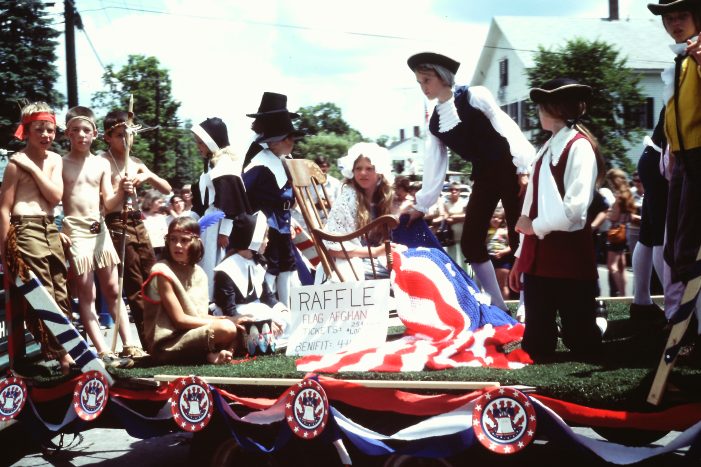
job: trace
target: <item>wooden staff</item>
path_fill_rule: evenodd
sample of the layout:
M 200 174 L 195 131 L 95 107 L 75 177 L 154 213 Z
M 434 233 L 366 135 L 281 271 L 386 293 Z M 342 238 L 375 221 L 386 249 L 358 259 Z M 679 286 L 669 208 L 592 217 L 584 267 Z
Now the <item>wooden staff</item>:
M 125 194 L 121 215 L 123 226 L 120 247 L 121 268 L 118 269 L 118 306 L 111 348 L 112 353 L 116 351 L 117 340 L 119 332 L 122 313 L 126 313 L 126 309 L 123 297 L 123 289 L 125 265 L 125 260 L 128 214 L 131 207 L 131 195 Z M 131 128 L 133 121 L 133 94 L 130 94 L 128 109 L 128 116 L 126 124 L 126 130 L 124 133 L 125 155 L 124 170 L 124 180 L 128 179 L 130 155 L 130 148 L 129 139 Z M 125 341 L 122 345 L 126 345 Z

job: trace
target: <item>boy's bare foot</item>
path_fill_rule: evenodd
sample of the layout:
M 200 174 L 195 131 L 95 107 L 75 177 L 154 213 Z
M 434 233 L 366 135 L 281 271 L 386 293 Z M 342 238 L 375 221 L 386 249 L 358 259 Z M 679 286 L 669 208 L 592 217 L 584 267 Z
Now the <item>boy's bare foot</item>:
M 233 355 L 231 351 L 227 350 L 222 350 L 218 352 L 212 352 L 208 353 L 207 357 L 207 361 L 212 364 L 224 364 L 232 362 Z

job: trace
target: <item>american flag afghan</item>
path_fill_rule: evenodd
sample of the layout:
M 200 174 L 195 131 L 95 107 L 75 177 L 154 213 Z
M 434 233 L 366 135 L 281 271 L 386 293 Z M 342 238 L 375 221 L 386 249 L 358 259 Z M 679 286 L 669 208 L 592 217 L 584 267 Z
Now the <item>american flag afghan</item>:
M 496 307 L 479 302 L 475 285 L 462 270 L 456 270 L 456 266 L 442 250 L 430 248 L 415 248 L 403 253 L 393 253 L 394 265 L 391 279 L 399 317 L 406 327 L 405 335 L 398 340 L 390 341 L 379 347 L 355 352 L 345 352 L 321 356 L 306 356 L 297 360 L 297 370 L 302 371 L 334 372 L 357 371 L 395 372 L 445 369 L 468 366 L 517 369 L 532 362 L 528 354 L 519 348 L 506 354 L 503 348 L 522 339 L 524 327 L 516 322 L 506 313 Z

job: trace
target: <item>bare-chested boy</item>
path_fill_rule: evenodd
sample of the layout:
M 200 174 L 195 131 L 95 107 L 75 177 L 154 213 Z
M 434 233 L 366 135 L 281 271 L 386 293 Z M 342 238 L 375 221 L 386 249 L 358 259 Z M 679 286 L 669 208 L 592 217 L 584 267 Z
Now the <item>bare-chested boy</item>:
M 109 311 L 115 321 L 119 320 L 119 332 L 123 345 L 122 356 L 136 358 L 145 356 L 139 345 L 132 343 L 127 312 L 121 312 L 117 267 L 119 259 L 100 211 L 101 200 L 108 211 L 122 205 L 125 189 L 131 190 L 131 182 L 123 181 L 116 194 L 112 189 L 110 168 L 106 159 L 91 154 L 91 145 L 97 133 L 93 111 L 85 107 L 78 106 L 70 109 L 66 116 L 66 134 L 70 142 L 70 151 L 63 158 L 63 208 L 65 216 L 63 222 L 62 239 L 69 249 L 71 267 L 74 273 L 75 291 L 78 301 L 81 320 L 86 331 L 106 367 L 126 368 L 133 365 L 131 358 L 118 358 L 104 342 L 95 310 L 95 275 L 99 281 L 101 293 Z
M 49 150 L 55 138 L 56 122 L 53 110 L 44 101 L 26 105 L 21 112 L 21 123 L 15 134 L 17 138 L 26 142 L 26 147 L 12 156 L 5 171 L 0 196 L 0 249 L 4 267 L 11 277 L 9 293 L 12 310 L 24 310 L 28 328 L 40 344 L 43 357 L 48 360 L 56 359 L 60 362 L 62 372 L 67 373 L 73 360 L 40 319 L 34 310 L 28 307 L 23 295 L 14 285 L 15 278 L 19 276 L 25 281 L 28 277 L 27 268 L 33 272 L 41 283 L 54 298 L 62 312 L 70 319 L 70 307 L 66 281 L 66 271 L 65 258 L 52 212 L 63 196 L 62 165 L 61 156 Z
M 106 209 L 105 219 L 115 247 L 120 256 L 122 240 L 126 234 L 124 256 L 120 258 L 124 269 L 123 278 L 123 285 L 141 342 L 144 342 L 143 323 L 144 304 L 141 295 L 141 286 L 148 276 L 155 261 L 152 245 L 143 223 L 141 211 L 131 209 L 127 214 L 127 222 L 125 227 L 122 218 L 122 206 L 116 206 L 111 209 Z M 128 170 L 125 178 L 125 167 L 127 152 L 133 142 L 133 134 L 128 130 L 130 123 L 129 114 L 125 111 L 112 111 L 104 118 L 104 138 L 110 148 L 101 156 L 110 164 L 112 188 L 118 190 L 122 179 L 129 178 L 135 189 L 145 182 L 164 194 L 170 193 L 172 187 L 167 181 L 155 174 L 139 159 L 133 156 L 129 157 Z

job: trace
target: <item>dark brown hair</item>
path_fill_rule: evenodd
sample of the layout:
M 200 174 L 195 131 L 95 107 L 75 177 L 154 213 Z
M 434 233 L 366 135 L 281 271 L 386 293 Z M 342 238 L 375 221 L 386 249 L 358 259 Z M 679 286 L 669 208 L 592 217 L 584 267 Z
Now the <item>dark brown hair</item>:
M 193 218 L 189 216 L 184 216 L 173 219 L 168 228 L 168 234 L 166 237 L 166 244 L 162 252 L 162 258 L 170 262 L 174 262 L 170 252 L 170 246 L 168 236 L 175 231 L 179 231 L 192 234 L 195 237 L 188 247 L 188 259 L 189 265 L 194 265 L 202 259 L 204 252 L 204 248 L 200 236 L 200 227 L 198 222 Z
M 553 117 L 565 121 L 575 121 L 573 128 L 583 134 L 589 141 L 595 154 L 597 166 L 597 171 L 596 184 L 600 187 L 605 175 L 605 162 L 603 157 L 600 152 L 598 141 L 588 128 L 578 120 L 586 113 L 587 106 L 586 102 L 576 99 L 570 99 L 566 98 L 564 99 L 550 100 L 538 103 L 538 106 Z
M 110 134 L 115 125 L 122 123 L 127 123 L 129 116 L 128 112 L 121 110 L 115 110 L 108 113 L 105 117 L 103 125 L 104 130 L 106 134 Z

